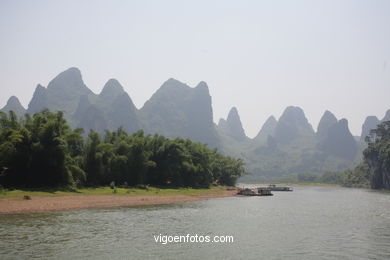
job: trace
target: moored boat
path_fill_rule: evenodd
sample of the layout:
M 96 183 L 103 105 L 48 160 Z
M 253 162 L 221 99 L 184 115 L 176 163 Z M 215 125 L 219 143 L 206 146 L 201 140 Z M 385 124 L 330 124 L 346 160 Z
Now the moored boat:
M 271 189 L 267 188 L 258 188 L 258 194 L 261 194 L 258 196 L 273 196 L 272 192 L 271 194 Z
M 238 195 L 251 196 L 273 196 L 270 189 L 268 188 L 262 188 L 252 189 L 247 188 L 239 190 Z
M 271 184 L 266 188 L 268 188 L 272 191 L 292 191 L 294 190 L 290 187 L 284 186 L 276 186 L 275 184 Z
M 276 186 L 275 184 L 271 184 L 265 187 L 260 187 L 257 189 L 270 189 L 272 191 L 293 191 L 293 188 L 285 186 Z

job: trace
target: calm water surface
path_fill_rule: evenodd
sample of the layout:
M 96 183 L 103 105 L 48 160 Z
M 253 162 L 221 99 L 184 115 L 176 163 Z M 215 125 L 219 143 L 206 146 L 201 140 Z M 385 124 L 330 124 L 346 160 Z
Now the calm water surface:
M 333 187 L 296 187 L 293 192 L 274 192 L 274 197 L 260 197 L 226 198 L 162 206 L 79 210 L 49 213 L 41 213 L 17 215 L 0 215 L 0 259 L 174 259 L 365 259 L 390 259 L 390 193 L 365 190 Z M 153 236 L 158 234 L 179 235 L 234 235 L 234 243 L 173 243 L 165 245 L 156 243 Z

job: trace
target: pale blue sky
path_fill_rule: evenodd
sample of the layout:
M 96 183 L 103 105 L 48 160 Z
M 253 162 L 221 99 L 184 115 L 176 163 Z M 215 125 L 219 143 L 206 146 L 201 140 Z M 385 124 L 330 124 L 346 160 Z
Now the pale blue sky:
M 112 1 L 40 1 L 0 0 L 0 107 L 4 105 L 11 94 L 17 96 L 26 107 L 38 82 L 47 87 L 48 82 L 60 72 L 70 67 L 78 67 L 82 72 L 85 84 L 97 94 L 109 78 L 118 78 L 139 109 L 167 78 L 173 77 L 192 86 L 203 80 L 208 83 L 213 100 L 214 121 L 226 116 L 232 105 L 237 107 L 247 134 L 252 137 L 256 134 L 269 115 L 279 116 L 287 105 L 295 105 L 303 108 L 309 120 L 315 129 L 323 112 L 328 109 L 339 118 L 346 117 L 349 121 L 352 134 L 360 135 L 361 124 L 367 115 L 376 115 L 381 118 L 390 106 L 390 1 L 369 0 L 365 1 L 336 0 L 280 1 L 276 0 L 264 1 L 223 0 L 191 1 Z

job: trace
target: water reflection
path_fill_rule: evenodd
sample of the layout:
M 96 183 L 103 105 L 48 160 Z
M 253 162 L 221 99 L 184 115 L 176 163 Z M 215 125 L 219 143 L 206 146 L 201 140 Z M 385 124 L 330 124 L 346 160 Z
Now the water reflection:
M 153 259 L 157 258 L 172 259 L 226 258 L 239 258 L 257 259 L 261 257 L 272 259 L 369 259 L 389 259 L 390 252 L 390 193 L 332 187 L 295 187 L 293 192 L 276 192 L 273 197 L 226 198 L 170 205 L 79 210 L 59 212 L 0 216 L 0 259 L 32 258 L 63 259 L 122 259 L 126 258 L 139 259 Z M 201 244 L 189 243 L 163 245 L 155 242 L 153 236 L 161 234 L 176 235 L 185 235 L 189 233 L 203 235 L 234 235 L 234 244 Z

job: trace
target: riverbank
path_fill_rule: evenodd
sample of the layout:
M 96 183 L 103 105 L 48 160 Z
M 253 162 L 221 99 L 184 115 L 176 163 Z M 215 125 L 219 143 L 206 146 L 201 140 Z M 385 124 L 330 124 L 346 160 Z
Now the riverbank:
M 215 187 L 208 189 L 160 189 L 156 188 L 140 189 L 133 189 L 118 188 L 114 190 L 107 187 L 102 188 L 90 189 L 80 189 L 72 191 L 37 191 L 21 190 L 3 191 L 0 195 L 0 214 L 30 213 L 36 212 L 60 211 L 64 210 L 94 208 L 98 208 L 126 206 L 158 205 L 185 202 L 215 198 L 235 196 L 237 192 L 236 188 L 220 187 Z M 22 199 L 26 196 L 31 199 Z
M 248 182 L 244 183 L 239 183 L 238 186 L 252 185 L 263 186 L 267 186 L 271 184 L 274 184 L 278 186 L 293 186 L 291 187 L 297 186 L 295 187 L 304 186 L 328 186 L 341 187 L 341 185 L 339 184 L 328 183 L 310 182 L 295 182 L 297 183 L 291 182 L 273 182 L 267 183 L 251 182 Z

